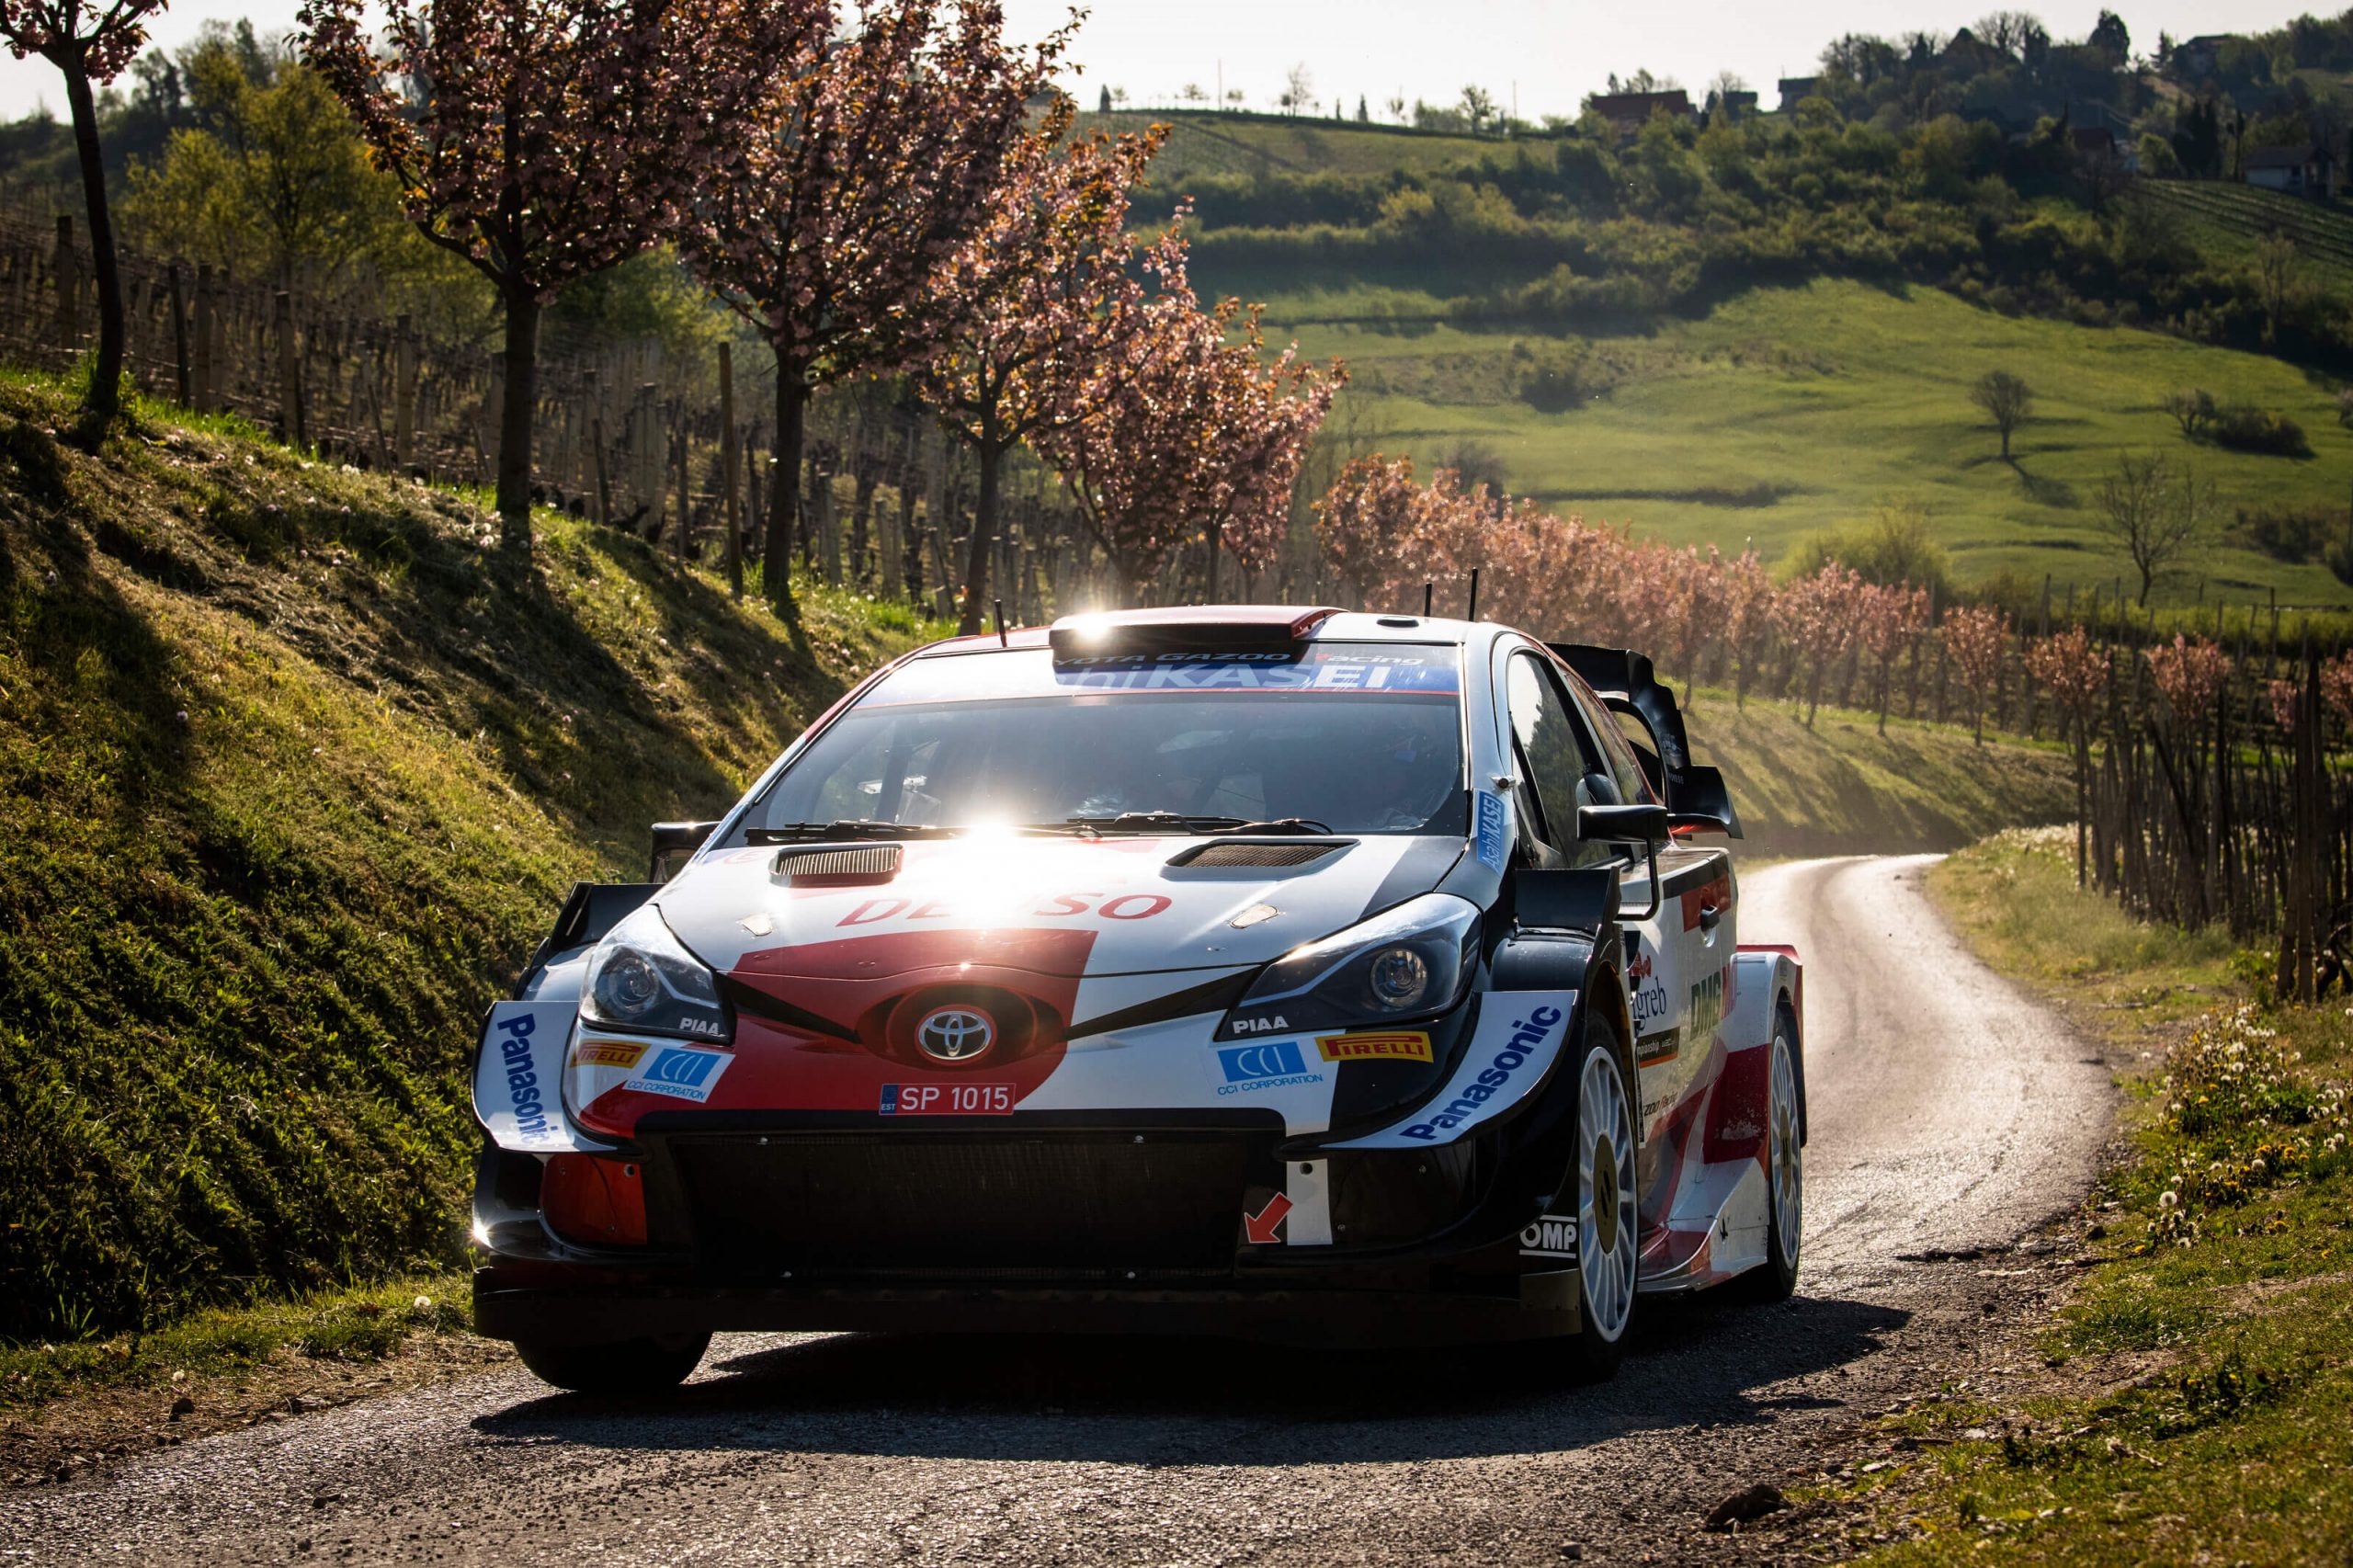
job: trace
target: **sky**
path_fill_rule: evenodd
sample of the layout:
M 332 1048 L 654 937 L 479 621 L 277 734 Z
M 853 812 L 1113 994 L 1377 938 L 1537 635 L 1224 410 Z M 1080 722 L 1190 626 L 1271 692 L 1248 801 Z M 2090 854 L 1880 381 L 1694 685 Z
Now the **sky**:
M 1369 98 L 1377 116 L 1390 96 L 1449 104 L 1474 82 L 1530 120 L 1547 114 L 1574 115 L 1584 96 L 1643 67 L 1698 90 L 1727 69 L 1772 97 L 1778 77 L 1810 74 L 1824 44 L 1847 32 L 1951 31 L 1997 6 L 1997 0 L 1661 0 L 1643 5 L 1601 0 L 1095 0 L 1071 55 L 1081 67 L 1073 88 L 1090 108 L 1104 85 L 1124 88 L 1138 107 L 1171 103 L 1184 85 L 1244 90 L 1249 108 L 1271 109 L 1291 66 L 1305 64 L 1319 100 Z M 2315 6 L 2308 0 L 2124 0 L 2119 7 L 2139 51 L 2153 47 L 2158 32 L 2264 31 Z M 193 36 L 204 20 L 250 17 L 261 31 L 291 28 L 299 0 L 177 0 L 150 28 L 155 42 L 174 47 Z M 0 118 L 17 118 L 42 103 L 63 114 L 63 85 L 45 62 L 10 60 L 0 51 Z M 1011 31 L 1026 40 L 1042 37 L 1068 15 L 1066 0 L 1004 0 Z M 2058 39 L 2080 38 L 2091 29 L 2098 3 L 2026 5 Z

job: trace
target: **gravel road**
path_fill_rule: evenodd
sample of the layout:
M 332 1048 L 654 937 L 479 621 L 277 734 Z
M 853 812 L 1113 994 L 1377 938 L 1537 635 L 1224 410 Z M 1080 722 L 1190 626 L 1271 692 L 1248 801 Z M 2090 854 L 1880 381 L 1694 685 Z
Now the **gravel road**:
M 170 1449 L 85 1483 L 0 1495 L 0 1559 L 47 1562 L 538 1562 L 601 1551 L 631 1562 L 1347 1563 L 1761 1561 L 1758 1543 L 1699 1529 L 1710 1506 L 1749 1483 L 1809 1474 L 1859 1420 L 1950 1373 L 2005 1301 L 2003 1272 L 1927 1256 L 2006 1244 L 2083 1191 L 2109 1121 L 2109 1075 L 2068 1031 L 1960 950 L 1918 890 L 1924 858 L 1810 861 L 1762 869 L 1744 880 L 1743 937 L 1796 942 L 1804 955 L 1811 1119 L 1806 1254 L 1798 1300 L 1772 1308 L 1647 1301 L 1636 1349 L 1614 1384 L 1571 1390 L 1547 1376 L 1541 1346 L 1404 1357 L 1338 1356 L 1225 1343 L 777 1335 L 723 1339 L 678 1401 L 624 1407 L 553 1395 L 519 1369 L 475 1377 Z

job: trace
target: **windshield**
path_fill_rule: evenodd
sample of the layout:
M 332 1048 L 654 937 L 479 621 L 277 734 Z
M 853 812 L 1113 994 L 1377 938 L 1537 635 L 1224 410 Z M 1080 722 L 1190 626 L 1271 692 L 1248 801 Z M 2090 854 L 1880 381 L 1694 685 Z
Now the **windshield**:
M 1256 823 L 1295 818 L 1348 834 L 1466 832 L 1459 667 L 1455 648 L 1318 642 L 1302 657 L 1125 655 L 1058 663 L 1044 650 L 923 659 L 901 668 L 825 729 L 761 796 L 733 835 L 847 820 L 915 826 L 1051 825 L 1143 812 Z

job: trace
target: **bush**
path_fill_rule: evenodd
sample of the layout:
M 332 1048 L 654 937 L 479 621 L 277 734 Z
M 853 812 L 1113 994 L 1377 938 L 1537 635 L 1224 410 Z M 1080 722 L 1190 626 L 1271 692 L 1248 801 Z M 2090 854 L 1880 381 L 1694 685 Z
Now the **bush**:
M 2165 396 L 2163 405 L 2168 415 L 2176 420 L 2185 437 L 2194 438 L 2215 418 L 2218 411 L 2216 403 L 2211 394 L 2201 388 L 2177 388 Z
M 2342 517 L 2334 509 L 2323 506 L 2263 506 L 2239 509 L 2235 532 L 2248 544 L 2282 562 L 2301 564 L 2319 558 L 2342 531 Z
M 2242 407 L 2221 409 L 2207 426 L 2208 437 L 2216 444 L 2233 450 L 2266 455 L 2298 457 L 2309 456 L 2311 451 L 2301 426 L 2279 412 Z

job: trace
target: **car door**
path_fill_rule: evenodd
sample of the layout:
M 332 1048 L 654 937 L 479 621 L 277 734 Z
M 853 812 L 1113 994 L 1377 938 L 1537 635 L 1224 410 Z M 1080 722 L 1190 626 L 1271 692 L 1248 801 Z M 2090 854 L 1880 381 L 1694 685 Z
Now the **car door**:
M 1733 940 L 1734 892 L 1728 858 L 1721 849 L 1675 846 L 1663 846 L 1656 859 L 1662 893 L 1650 918 L 1624 923 L 1630 1011 L 1633 1017 L 1646 1137 L 1663 1125 L 1708 1069 L 1711 1049 L 1723 1010 Z M 1581 724 L 1590 732 L 1606 765 L 1629 799 L 1655 799 L 1647 777 L 1612 712 L 1574 673 L 1564 677 Z M 1653 903 L 1647 862 L 1627 866 L 1623 902 L 1630 912 Z

